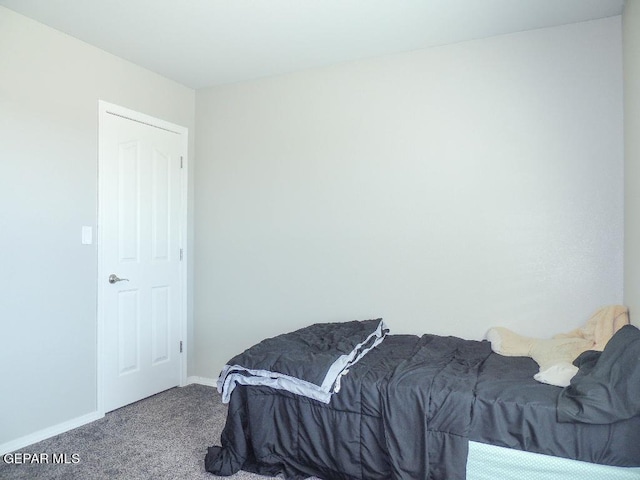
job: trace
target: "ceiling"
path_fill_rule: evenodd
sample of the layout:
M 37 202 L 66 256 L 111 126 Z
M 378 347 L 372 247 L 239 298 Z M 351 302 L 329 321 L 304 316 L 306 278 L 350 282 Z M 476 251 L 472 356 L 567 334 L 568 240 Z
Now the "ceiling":
M 503 34 L 618 15 L 622 13 L 624 0 L 0 0 L 1 5 L 194 89 L 209 86 L 242 81 L 349 61 Z

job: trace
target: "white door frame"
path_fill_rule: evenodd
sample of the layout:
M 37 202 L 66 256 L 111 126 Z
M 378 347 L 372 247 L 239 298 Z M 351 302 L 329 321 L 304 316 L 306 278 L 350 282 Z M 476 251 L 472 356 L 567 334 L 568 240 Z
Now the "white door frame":
M 181 172 L 180 186 L 181 190 L 180 194 L 181 204 L 179 219 L 179 240 L 182 251 L 179 282 L 181 290 L 180 299 L 179 318 L 182 347 L 182 353 L 180 357 L 180 386 L 187 385 L 187 360 L 188 356 L 187 327 L 187 271 L 188 257 L 187 238 L 188 164 L 188 129 L 184 127 L 120 106 L 99 100 L 98 139 L 99 146 L 103 135 L 104 121 L 105 115 L 114 115 L 179 134 L 181 138 L 183 162 Z M 104 217 L 104 194 L 105 190 L 103 170 L 104 162 L 98 147 L 98 219 L 97 244 L 98 248 L 97 289 L 97 412 L 101 417 L 105 415 L 104 396 L 104 366 L 106 361 L 104 347 L 103 283 L 107 280 L 108 274 L 103 261 L 103 243 L 101 222 Z

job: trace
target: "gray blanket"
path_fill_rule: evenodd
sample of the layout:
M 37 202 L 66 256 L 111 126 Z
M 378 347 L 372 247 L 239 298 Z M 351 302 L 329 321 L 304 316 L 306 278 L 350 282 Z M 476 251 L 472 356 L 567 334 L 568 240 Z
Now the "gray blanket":
M 558 399 L 558 420 L 564 422 L 578 422 L 596 424 L 608 424 L 631 418 L 640 414 L 640 330 L 634 326 L 628 325 L 621 328 L 609 341 L 602 352 L 588 351 L 580 355 L 574 363 L 580 370 L 571 381 L 571 384 L 562 391 Z
M 236 385 L 259 385 L 287 391 L 329 404 L 331 396 L 339 391 L 341 378 L 348 373 L 349 367 L 355 364 L 370 350 L 383 341 L 388 331 L 382 319 L 372 320 L 316 324 L 293 332 L 266 339 L 233 358 L 224 367 L 218 379 L 218 390 L 222 395 L 223 402 L 227 404 Z

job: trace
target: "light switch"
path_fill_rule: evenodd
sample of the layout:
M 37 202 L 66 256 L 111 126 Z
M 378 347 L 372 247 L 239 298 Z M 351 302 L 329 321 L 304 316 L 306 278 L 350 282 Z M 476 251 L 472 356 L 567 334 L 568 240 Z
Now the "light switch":
M 92 227 L 90 226 L 83 226 L 82 229 L 82 244 L 88 245 L 92 244 Z

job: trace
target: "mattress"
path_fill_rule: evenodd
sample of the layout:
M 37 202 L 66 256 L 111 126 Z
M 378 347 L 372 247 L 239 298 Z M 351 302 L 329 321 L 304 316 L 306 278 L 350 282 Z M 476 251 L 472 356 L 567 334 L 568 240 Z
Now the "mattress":
M 467 463 L 467 480 L 570 480 L 638 480 L 640 476 L 640 467 L 619 467 L 603 465 L 505 448 L 471 441 L 469 445 L 469 451 Z

